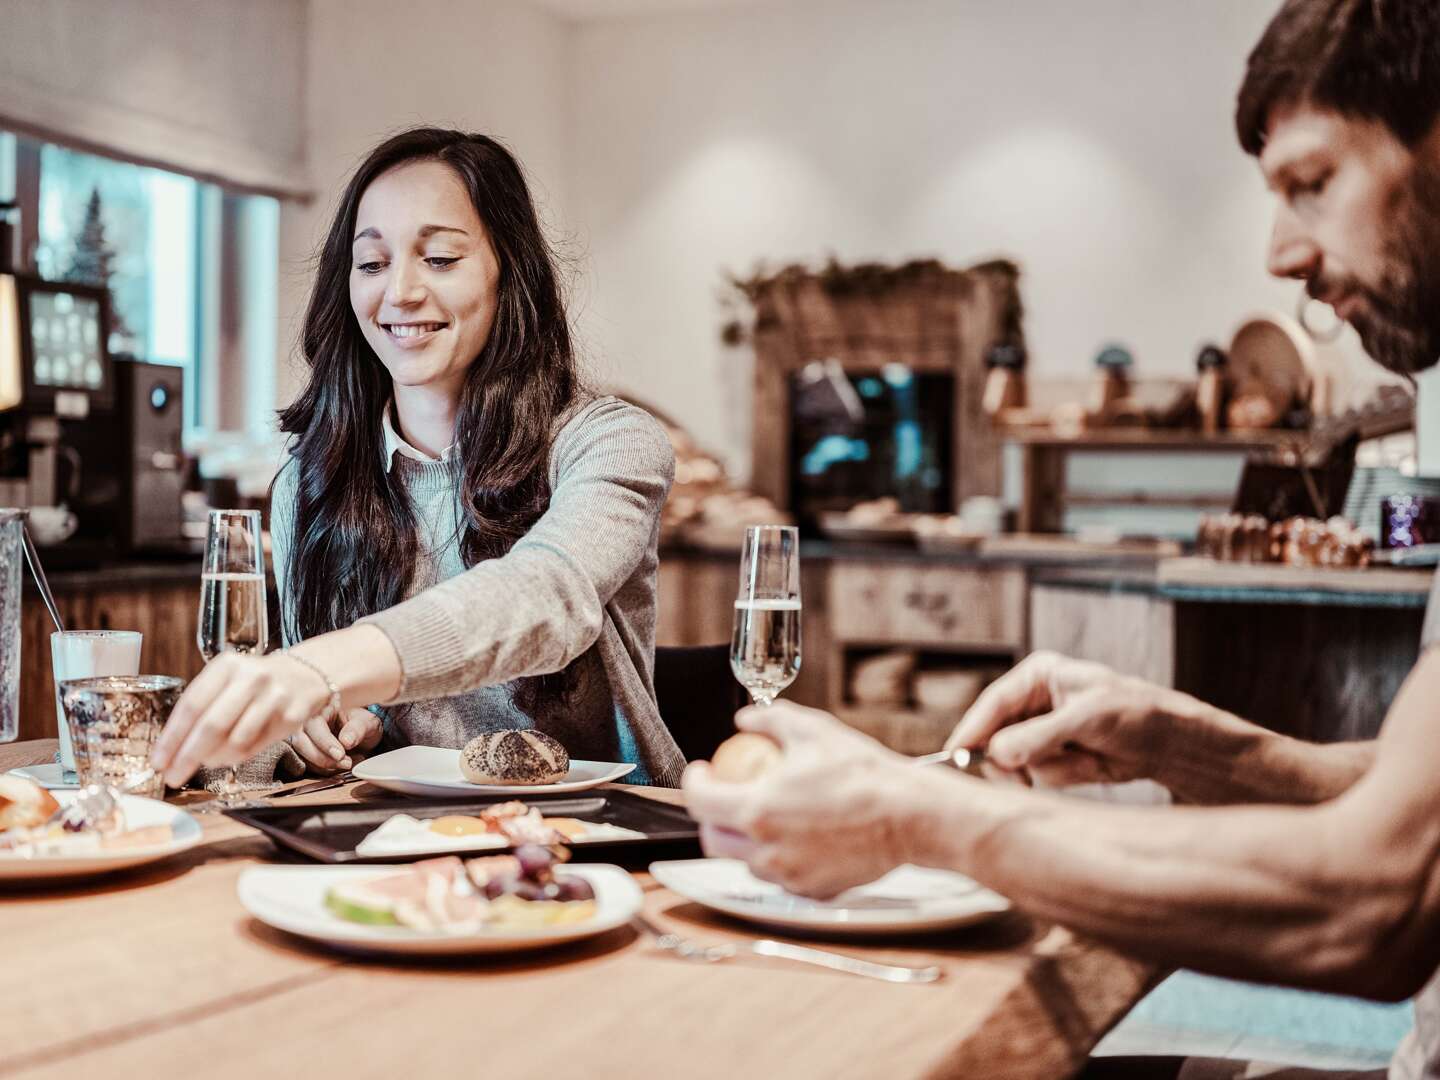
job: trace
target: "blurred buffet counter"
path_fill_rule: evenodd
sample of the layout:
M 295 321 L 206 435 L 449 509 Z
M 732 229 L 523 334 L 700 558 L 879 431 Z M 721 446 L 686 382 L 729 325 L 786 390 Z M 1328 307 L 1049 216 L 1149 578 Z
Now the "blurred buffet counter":
M 1371 736 L 1416 657 L 1431 575 L 1425 571 L 1380 568 L 1315 570 L 1233 564 L 1178 557 L 1175 544 L 1093 545 L 1053 536 L 1002 536 L 967 552 L 944 555 L 872 544 L 814 541 L 801 544 L 805 614 L 802 671 L 787 698 L 830 710 L 905 753 L 937 749 L 960 713 L 994 676 L 1033 649 L 1051 649 L 1099 662 L 1196 695 L 1274 729 L 1324 741 Z M 708 645 L 728 640 L 738 552 L 673 547 L 661 557 L 660 644 Z
M 991 679 L 1035 648 L 1053 648 L 1181 689 L 1278 730 L 1326 740 L 1371 735 L 1416 656 L 1431 575 L 1424 571 L 1382 568 L 1309 570 L 1183 558 L 1171 543 L 1089 544 L 1051 535 L 1007 535 L 949 554 L 879 543 L 823 540 L 803 541 L 804 663 L 789 699 L 827 709 L 899 750 L 916 754 L 938 748 L 957 716 Z M 62 615 L 71 627 L 143 631 L 143 669 L 194 676 L 201 663 L 194 641 L 199 563 L 156 560 L 51 575 Z M 715 645 L 728 642 L 738 578 L 738 547 L 674 539 L 661 549 L 657 640 L 660 645 Z M 33 589 L 26 592 L 21 703 L 52 699 L 48 616 Z M 53 737 L 54 710 L 22 705 L 32 727 L 21 738 Z
M 1223 563 L 1201 558 L 1162 559 L 1149 568 L 1054 568 L 1032 576 L 1030 595 L 1031 645 L 1091 659 L 1184 691 L 1278 731 L 1320 742 L 1372 737 L 1417 657 L 1432 573 L 1422 569 L 1307 569 L 1283 566 Z

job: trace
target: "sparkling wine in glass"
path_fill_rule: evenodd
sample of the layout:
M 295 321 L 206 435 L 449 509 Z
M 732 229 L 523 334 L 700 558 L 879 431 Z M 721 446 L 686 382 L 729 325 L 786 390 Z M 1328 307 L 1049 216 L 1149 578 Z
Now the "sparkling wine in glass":
M 741 562 L 739 590 L 735 604 L 730 660 L 733 672 L 757 705 L 767 706 L 796 679 L 801 663 L 801 613 L 798 530 L 789 526 L 758 526 L 747 529 Z
M 268 647 L 268 623 L 260 512 L 252 510 L 222 510 L 209 511 L 197 634 L 197 646 L 207 662 L 226 651 L 262 655 Z M 234 768 L 229 769 L 218 803 L 231 806 L 238 801 L 238 785 Z

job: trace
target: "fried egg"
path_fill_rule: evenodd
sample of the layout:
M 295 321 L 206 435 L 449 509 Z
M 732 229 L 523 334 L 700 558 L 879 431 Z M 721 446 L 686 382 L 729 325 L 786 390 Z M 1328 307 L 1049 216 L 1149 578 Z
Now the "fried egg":
M 362 839 L 355 849 L 359 855 L 382 855 L 471 850 L 508 847 L 510 843 L 503 835 L 489 832 L 481 819 L 454 815 L 428 820 L 422 820 L 403 813 L 388 819 Z
M 426 820 L 399 813 L 390 818 L 362 839 L 356 847 L 356 853 L 364 856 L 412 854 L 451 851 L 472 851 L 507 848 L 525 839 L 489 831 L 488 823 L 479 818 L 461 815 L 449 815 Z M 612 840 L 643 839 L 642 833 L 609 824 L 588 822 L 572 818 L 546 818 L 543 823 L 569 842 L 591 842 Z

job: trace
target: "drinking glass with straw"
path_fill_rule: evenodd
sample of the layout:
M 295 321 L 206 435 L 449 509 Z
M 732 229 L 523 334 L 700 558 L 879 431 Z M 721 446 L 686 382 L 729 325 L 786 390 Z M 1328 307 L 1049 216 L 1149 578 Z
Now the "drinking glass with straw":
M 42 599 L 55 627 L 50 639 L 52 666 L 56 687 L 56 710 L 59 741 L 60 771 L 56 780 L 62 783 L 75 780 L 76 762 L 73 743 L 70 737 L 71 727 L 61 701 L 61 683 L 66 680 L 108 676 L 137 676 L 143 638 L 139 631 L 116 630 L 78 631 L 67 630 L 32 539 L 22 523 L 20 539 L 25 558 Z M 14 725 L 0 725 L 0 742 L 15 738 Z

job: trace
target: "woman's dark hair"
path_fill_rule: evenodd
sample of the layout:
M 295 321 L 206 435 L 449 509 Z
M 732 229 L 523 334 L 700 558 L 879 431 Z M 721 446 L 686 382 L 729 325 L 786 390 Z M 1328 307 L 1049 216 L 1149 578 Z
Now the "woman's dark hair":
M 1251 54 L 1236 106 L 1236 128 L 1245 152 L 1258 156 L 1265 144 L 1272 115 L 1277 107 L 1305 104 L 1333 110 L 1349 117 L 1381 121 L 1408 145 L 1429 133 L 1440 116 L 1440 4 L 1435 0 L 1286 0 Z
M 405 597 L 416 563 L 415 521 L 408 495 L 385 470 L 382 414 L 392 395 L 391 377 L 364 338 L 351 307 L 348 287 L 358 203 L 373 180 L 401 163 L 430 159 L 448 165 L 464 186 L 488 232 L 499 262 L 497 307 L 489 339 L 466 373 L 456 421 L 462 556 L 466 566 L 504 553 L 546 510 L 550 496 L 547 468 L 554 423 L 576 395 L 578 377 L 554 255 L 545 239 L 519 163 L 506 148 L 486 135 L 419 127 L 393 136 L 372 151 L 348 182 L 318 257 L 316 277 L 303 328 L 302 351 L 311 373 L 304 391 L 280 416 L 280 428 L 293 436 L 290 467 L 298 469 L 295 529 L 288 584 L 287 631 L 295 640 L 346 627 L 360 617 L 392 606 Z

